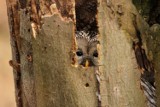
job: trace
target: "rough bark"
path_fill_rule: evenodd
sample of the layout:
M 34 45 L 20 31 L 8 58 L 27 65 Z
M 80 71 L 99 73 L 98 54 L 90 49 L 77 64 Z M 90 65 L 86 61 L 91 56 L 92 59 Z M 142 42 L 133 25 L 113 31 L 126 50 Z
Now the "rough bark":
M 135 28 L 133 24 L 134 18 L 134 9 L 130 1 L 123 0 L 124 5 L 119 0 L 109 1 L 100 0 L 99 12 L 98 23 L 99 21 L 100 40 L 102 44 L 100 46 L 100 51 L 101 55 L 100 60 L 100 64 L 102 64 L 102 66 L 100 66 L 100 72 L 102 72 L 101 94 L 102 96 L 102 106 L 123 107 L 127 106 L 128 107 L 144 107 L 146 106 L 145 102 L 145 98 L 142 91 L 140 89 L 140 72 L 137 65 L 135 56 L 133 48 L 133 41 L 137 42 L 138 40 L 136 33 Z M 141 102 L 139 102 L 139 99 L 141 99 Z
M 158 24 L 154 24 L 154 25 L 150 27 L 151 32 L 152 30 L 151 38 L 148 38 L 147 42 L 148 44 L 150 56 L 151 58 L 156 71 L 155 76 L 156 93 L 157 98 L 156 102 L 157 100 L 157 107 L 159 107 L 160 105 L 160 101 L 159 103 L 160 99 L 160 83 L 159 85 L 160 81 L 160 77 L 159 79 L 160 75 L 160 65 L 159 67 L 160 63 L 160 49 L 159 44 L 160 46 L 159 42 L 160 44 L 160 25 Z
M 74 42 L 73 38 L 74 30 L 74 22 L 69 17 L 65 18 L 61 17 L 61 14 L 54 10 L 52 11 L 54 15 L 50 15 L 50 13 L 45 10 L 44 6 L 44 2 L 48 1 L 41 1 L 41 4 L 34 0 L 30 1 L 22 1 L 18 2 L 13 0 L 12 2 L 10 1 L 7 2 L 11 34 L 12 52 L 13 58 L 10 62 L 10 64 L 14 69 L 15 83 L 16 97 L 17 107 L 48 107 L 52 106 L 59 107 L 65 106 L 66 107 L 92 107 L 99 104 L 97 104 L 96 90 L 97 92 L 95 76 L 92 68 L 88 69 L 76 68 L 72 66 L 72 49 Z M 68 11 L 73 8 L 73 0 L 70 5 L 72 5 Z M 40 11 L 46 12 L 48 14 L 41 14 Z M 50 9 L 55 9 L 54 5 L 52 8 Z M 39 5 L 39 9 L 37 5 Z
M 149 39 L 154 35 L 159 35 L 159 27 L 157 27 L 156 32 L 153 26 L 150 31 L 149 25 L 145 23 L 130 0 L 98 0 L 98 12 L 97 17 L 99 29 L 99 38 L 100 42 L 99 51 L 100 56 L 99 63 L 100 63 L 99 70 L 99 75 L 101 80 L 99 85 L 95 77 L 95 72 L 93 68 L 83 69 L 80 67 L 76 68 L 72 66 L 73 62 L 73 52 L 76 47 L 74 39 L 75 21 L 75 14 L 74 1 L 72 0 L 7 0 L 8 12 L 9 20 L 12 51 L 13 58 L 10 62 L 10 64 L 13 68 L 14 73 L 17 107 L 97 107 L 98 105 L 98 100 L 96 95 L 97 91 L 100 91 L 102 105 L 99 106 L 106 107 L 146 107 L 146 98 L 140 88 L 140 77 L 143 66 L 137 61 L 134 49 L 140 43 L 138 46 L 140 50 L 145 50 L 147 56 L 146 60 L 154 63 L 156 71 L 159 71 L 159 62 L 157 58 L 159 57 L 159 50 L 158 46 L 159 38 L 155 36 L 154 37 L 153 41 Z M 152 48 L 151 44 L 154 44 L 156 48 Z M 158 100 L 160 91 L 157 91 Z M 157 74 L 157 81 L 160 81 L 158 78 L 159 72 Z M 100 90 L 97 89 L 100 85 Z
M 101 55 L 100 60 L 100 72 L 102 72 L 101 94 L 102 98 L 102 106 L 109 106 L 116 107 L 120 106 L 139 107 L 143 107 L 147 105 L 147 100 L 140 86 L 140 78 L 143 77 L 151 78 L 150 82 L 154 84 L 154 78 L 155 70 L 159 70 L 156 67 L 154 71 L 154 62 L 150 54 L 154 54 L 154 51 L 150 51 L 152 44 L 149 43 L 150 38 L 154 35 L 150 29 L 148 24 L 143 20 L 136 9 L 131 0 L 129 1 L 125 0 L 121 1 L 116 0 L 108 1 L 103 0 L 99 0 L 100 4 L 98 17 L 100 37 L 99 37 L 102 44 L 100 46 L 100 51 Z M 138 100 L 141 99 L 141 102 Z M 155 55 L 157 59 L 158 57 Z M 158 64 L 156 61 L 156 65 Z
M 137 8 L 137 10 L 139 10 L 144 11 L 142 12 L 146 14 L 142 14 L 140 13 L 144 19 L 148 24 L 150 26 L 147 26 L 149 30 L 148 31 L 150 36 L 147 37 L 147 41 L 146 41 L 147 43 L 149 56 L 152 62 L 154 67 L 155 67 L 156 72 L 155 76 L 156 86 L 157 104 L 157 107 L 159 107 L 160 105 L 160 101 L 159 103 L 160 97 L 159 98 L 160 94 L 160 80 L 159 78 L 160 74 L 159 70 L 160 72 L 160 63 L 159 58 L 160 60 L 159 56 L 160 52 L 159 44 L 160 38 L 159 39 L 160 35 L 160 17 L 159 19 L 160 13 L 160 7 L 159 9 L 160 1 L 158 0 L 148 0 L 147 2 L 143 0 L 142 0 L 140 4 L 140 1 L 133 0 L 134 3 Z
M 15 83 L 15 94 L 17 105 L 17 107 L 20 107 L 22 105 L 22 101 L 21 96 L 22 90 L 20 90 L 22 86 L 20 85 L 22 84 L 20 78 L 21 78 L 20 67 L 20 58 L 19 47 L 20 49 L 19 42 L 20 41 L 19 34 L 19 16 L 18 11 L 16 11 L 19 7 L 18 8 L 18 3 L 15 1 L 9 0 L 11 1 L 7 1 L 9 22 L 10 28 L 11 41 L 12 53 L 12 60 L 10 61 L 9 62 L 11 66 L 13 66 L 14 81 Z
M 47 106 L 48 107 L 52 106 L 59 107 L 87 107 L 88 105 L 91 107 L 95 106 L 97 102 L 96 97 L 96 84 L 93 70 L 87 69 L 89 70 L 79 69 L 75 68 L 71 66 L 71 56 L 70 56 L 72 44 L 73 32 L 73 22 L 62 21 L 58 15 L 55 15 L 51 17 L 46 17 L 44 23 L 43 28 L 36 39 L 34 40 L 33 45 L 33 50 L 34 67 L 36 88 L 36 101 L 39 106 L 39 107 L 43 107 Z M 89 86 L 84 85 L 89 83 Z

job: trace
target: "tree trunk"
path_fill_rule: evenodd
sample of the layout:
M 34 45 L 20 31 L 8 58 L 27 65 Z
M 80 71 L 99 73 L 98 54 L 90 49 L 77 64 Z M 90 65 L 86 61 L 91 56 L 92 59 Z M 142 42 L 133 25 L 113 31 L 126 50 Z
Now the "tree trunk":
M 159 71 L 158 61 L 159 49 L 151 47 L 153 43 L 157 47 L 158 45 L 159 38 L 154 36 L 155 35 L 159 36 L 158 30 L 154 31 L 154 28 L 150 28 L 148 24 L 141 17 L 137 11 L 131 0 L 98 0 L 98 8 L 97 18 L 100 44 L 98 48 L 99 54 L 99 69 L 97 70 L 93 67 L 88 68 L 76 67 L 74 65 L 74 52 L 76 47 L 75 39 L 76 19 L 75 2 L 80 2 L 84 0 L 24 0 L 20 1 L 16 0 L 7 0 L 8 14 L 9 19 L 12 54 L 12 59 L 9 64 L 13 67 L 15 86 L 17 107 L 98 107 L 143 107 L 147 106 L 147 100 L 140 86 L 141 76 L 147 72 L 142 70 L 147 63 L 147 69 L 155 67 L 151 72 L 158 71 Z M 144 51 L 143 55 L 136 57 L 139 51 Z M 159 99 L 160 92 L 157 91 L 157 99 Z M 142 58 L 144 54 L 148 57 Z M 151 40 L 152 36 L 156 38 Z M 159 76 L 159 72 L 155 73 Z M 158 76 L 157 81 L 159 82 Z
M 143 93 L 140 88 L 140 74 L 137 63 L 136 64 L 136 59 L 133 48 L 133 43 L 138 41 L 133 21 L 137 21 L 134 19 L 134 15 L 137 15 L 133 6 L 130 1 L 127 0 L 123 0 L 124 5 L 123 3 L 122 5 L 121 1 L 116 0 L 112 2 L 110 1 L 106 1 L 100 0 L 99 12 L 99 16 L 98 18 L 99 22 L 100 34 L 100 41 L 104 44 L 101 44 L 100 49 L 101 55 L 100 60 L 100 64 L 104 65 L 100 67 L 100 72 L 101 70 L 103 78 L 102 81 L 101 85 L 102 99 L 102 106 L 111 107 L 146 107 L 145 100 Z

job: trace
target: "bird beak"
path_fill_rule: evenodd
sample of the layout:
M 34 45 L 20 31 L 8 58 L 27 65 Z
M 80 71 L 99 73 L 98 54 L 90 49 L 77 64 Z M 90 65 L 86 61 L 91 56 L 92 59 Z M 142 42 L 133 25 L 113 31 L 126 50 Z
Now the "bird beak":
M 86 60 L 85 65 L 86 68 L 89 67 L 89 62 L 90 61 Z

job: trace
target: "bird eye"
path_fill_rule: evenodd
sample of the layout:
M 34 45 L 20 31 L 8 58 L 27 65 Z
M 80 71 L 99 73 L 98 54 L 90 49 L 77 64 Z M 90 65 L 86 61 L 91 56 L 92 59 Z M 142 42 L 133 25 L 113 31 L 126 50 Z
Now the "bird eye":
M 98 57 L 98 52 L 96 50 L 93 54 L 94 57 Z
M 82 56 L 83 54 L 83 52 L 82 51 L 78 51 L 76 52 L 77 56 Z

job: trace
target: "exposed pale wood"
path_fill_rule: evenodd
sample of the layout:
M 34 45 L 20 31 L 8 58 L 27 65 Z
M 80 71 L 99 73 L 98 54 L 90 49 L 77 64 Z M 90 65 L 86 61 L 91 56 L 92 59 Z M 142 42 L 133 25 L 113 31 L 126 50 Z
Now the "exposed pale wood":
M 144 97 L 143 93 L 140 88 L 140 71 L 137 64 L 133 48 L 132 46 L 134 42 L 138 41 L 137 37 L 133 23 L 134 19 L 132 16 L 135 12 L 130 1 L 123 0 L 123 1 L 114 0 L 114 1 L 99 0 L 100 3 L 99 8 L 98 20 L 99 24 L 100 37 L 99 37 L 101 42 L 100 49 L 100 66 L 100 71 L 102 74 L 101 76 L 102 80 L 101 85 L 102 107 L 106 106 L 109 107 L 145 107 L 146 105 L 145 97 Z
M 61 18 L 57 15 L 53 15 L 55 16 L 44 18 L 44 24 L 36 39 L 33 42 L 33 57 L 35 80 L 35 84 L 37 103 L 38 107 L 43 107 L 47 106 L 48 107 L 52 106 L 57 107 L 96 107 L 97 103 L 96 92 L 96 84 L 93 70 L 89 69 L 87 70 L 80 68 L 79 69 L 71 66 L 71 59 L 70 55 L 72 44 L 73 29 L 74 25 L 72 21 L 66 22 L 61 20 Z M 84 86 L 87 83 L 89 83 L 89 87 Z
M 73 37 L 75 28 L 74 11 L 74 0 L 25 0 L 21 1 L 13 0 L 7 0 L 9 20 L 11 35 L 11 42 L 13 59 L 10 62 L 14 69 L 15 84 L 17 107 L 97 107 L 98 101 L 96 94 L 97 92 L 97 87 L 94 69 L 92 68 L 84 69 L 80 67 L 76 68 L 71 65 L 72 61 L 72 51 L 74 42 Z M 137 29 L 140 30 L 143 47 L 146 51 L 147 56 L 150 61 L 153 61 L 156 70 L 159 71 L 159 47 L 158 49 L 159 38 L 155 36 L 153 41 L 150 41 L 151 35 L 150 34 L 149 27 L 138 14 L 136 8 L 132 5 L 131 0 L 99 0 L 98 14 L 97 17 L 99 27 L 100 37 L 99 36 L 100 44 L 99 50 L 100 56 L 100 74 L 101 80 L 100 89 L 102 101 L 102 107 L 146 107 L 146 98 L 140 88 L 140 70 L 136 61 L 135 55 L 133 47 L 133 43 L 137 43 L 140 41 L 137 35 Z M 50 6 L 55 3 L 59 11 L 56 11 L 53 16 Z M 157 81 L 159 82 L 159 72 L 157 72 Z M 160 92 L 156 91 L 159 99 Z M 159 35 L 157 30 L 154 35 Z M 35 29 L 31 27 L 34 23 Z M 151 44 L 155 44 L 153 49 Z M 159 89 L 159 83 L 157 88 Z
M 97 92 L 95 75 L 94 74 L 94 70 L 90 68 L 91 69 L 76 68 L 71 65 L 72 57 L 72 51 L 74 28 L 74 23 L 71 19 L 63 18 L 58 14 L 55 13 L 53 16 L 48 16 L 44 15 L 43 18 L 38 18 L 40 14 L 38 14 L 39 10 L 35 7 L 35 0 L 33 4 L 32 3 L 31 10 L 27 7 L 17 7 L 17 9 L 20 9 L 18 13 L 12 8 L 19 2 L 14 3 L 13 2 L 11 6 L 9 1 L 8 4 L 8 10 L 11 29 L 11 35 L 12 39 L 11 40 L 13 52 L 13 61 L 10 61 L 10 64 L 15 68 L 19 69 L 14 69 L 15 75 L 16 93 L 17 103 L 17 107 L 48 107 L 52 106 L 59 107 L 93 107 L 98 105 L 97 102 L 96 92 Z M 14 26 L 16 24 L 15 20 L 21 21 L 15 26 L 20 26 L 18 28 Z M 41 19 L 44 24 L 39 24 Z M 21 6 L 25 6 L 21 2 Z M 13 64 L 17 64 L 16 68 Z M 32 23 L 35 25 L 31 27 Z M 14 31 L 17 32 L 15 35 Z M 20 40 L 16 38 L 20 38 Z

